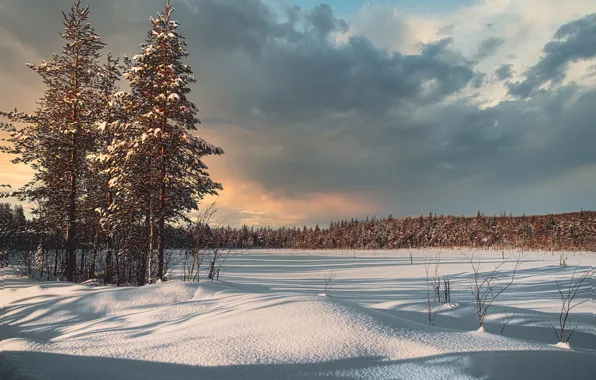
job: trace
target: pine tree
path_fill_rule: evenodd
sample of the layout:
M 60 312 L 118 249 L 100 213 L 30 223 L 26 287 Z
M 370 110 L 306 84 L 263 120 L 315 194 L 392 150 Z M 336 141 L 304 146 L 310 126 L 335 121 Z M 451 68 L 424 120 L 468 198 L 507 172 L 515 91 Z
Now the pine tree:
M 19 156 L 12 162 L 29 164 L 35 171 L 33 180 L 21 190 L 21 198 L 43 204 L 46 213 L 55 217 L 57 224 L 64 221 L 66 226 L 66 276 L 69 281 L 74 280 L 76 264 L 77 224 L 79 216 L 79 202 L 85 192 L 84 181 L 88 173 L 87 153 L 94 150 L 95 134 L 92 126 L 97 117 L 98 103 L 97 81 L 102 67 L 97 63 L 104 44 L 87 21 L 89 11 L 89 7 L 82 7 L 80 0 L 76 0 L 67 14 L 63 12 L 65 31 L 60 36 L 66 41 L 60 55 L 54 54 L 49 62 L 42 61 L 39 65 L 27 64 L 40 75 L 46 87 L 45 93 L 39 103 L 39 107 L 32 116 L 16 112 L 2 113 L 13 121 L 24 122 L 30 124 L 20 130 L 12 129 L 9 141 L 14 147 L 8 151 Z
M 125 76 L 129 80 L 134 106 L 131 129 L 137 133 L 129 133 L 125 142 L 118 147 L 119 154 L 128 156 L 128 161 L 136 164 L 143 175 L 132 177 L 124 173 L 112 182 L 114 189 L 136 193 L 140 182 L 145 191 L 152 191 L 148 198 L 152 203 L 149 210 L 157 219 L 157 250 L 156 277 L 162 279 L 164 274 L 165 222 L 179 218 L 187 212 L 198 208 L 198 201 L 208 194 L 214 194 L 223 187 L 209 178 L 206 165 L 201 161 L 204 156 L 214 154 L 223 154 L 223 150 L 191 134 L 196 129 L 198 109 L 187 97 L 190 92 L 189 84 L 196 82 L 190 67 L 182 63 L 182 59 L 188 56 L 184 39 L 177 31 L 179 24 L 170 18 L 174 10 L 168 0 L 163 13 L 159 13 L 156 19 L 151 18 L 152 28 L 142 46 L 142 53 L 135 56 Z

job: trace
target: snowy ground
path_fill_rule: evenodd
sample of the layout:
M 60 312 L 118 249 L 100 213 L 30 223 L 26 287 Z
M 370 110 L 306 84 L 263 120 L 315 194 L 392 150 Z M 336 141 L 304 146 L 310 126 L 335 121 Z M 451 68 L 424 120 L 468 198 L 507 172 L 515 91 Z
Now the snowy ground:
M 557 321 L 561 307 L 555 279 L 561 284 L 570 278 L 576 266 L 579 273 L 596 265 L 596 253 L 568 254 L 568 267 L 559 267 L 559 254 L 533 253 L 524 256 L 513 286 L 500 296 L 487 317 L 485 333 L 479 332 L 469 286 L 472 269 L 460 252 L 442 251 L 439 273 L 450 277 L 453 305 L 436 306 L 435 326 L 429 326 L 425 309 L 426 281 L 424 258 L 427 252 L 413 251 L 413 266 L 408 251 L 342 253 L 338 251 L 317 253 L 270 251 L 253 251 L 228 258 L 221 280 L 213 283 L 185 283 L 174 281 L 137 288 L 91 287 L 66 283 L 43 283 L 18 277 L 12 269 L 4 269 L 2 295 L 0 379 L 304 379 L 593 379 L 596 372 L 596 324 L 593 299 L 574 309 L 570 318 L 573 327 L 579 325 L 571 340 L 572 350 L 558 348 L 549 323 Z M 490 271 L 503 260 L 501 252 L 477 252 L 475 256 L 483 272 Z M 325 279 L 333 269 L 336 277 L 328 297 L 322 296 Z M 582 290 L 582 297 L 591 297 L 594 283 L 591 277 Z M 515 317 L 500 335 L 503 318 L 515 312 Z M 502 272 L 504 280 L 511 275 L 513 264 L 506 264 Z

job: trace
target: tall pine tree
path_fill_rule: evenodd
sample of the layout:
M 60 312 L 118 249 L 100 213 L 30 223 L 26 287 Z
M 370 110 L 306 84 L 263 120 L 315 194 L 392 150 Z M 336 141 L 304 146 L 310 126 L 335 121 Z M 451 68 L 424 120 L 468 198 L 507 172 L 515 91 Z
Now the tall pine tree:
M 127 133 L 127 144 L 121 144 L 113 150 L 120 150 L 120 156 L 126 156 L 126 160 L 136 165 L 141 172 L 134 176 L 128 171 L 111 182 L 115 190 L 128 189 L 130 193 L 129 199 L 139 198 L 132 196 L 138 189 L 139 182 L 152 192 L 147 198 L 151 203 L 149 212 L 157 218 L 157 251 L 156 278 L 162 279 L 164 274 L 165 225 L 167 221 L 182 217 L 186 212 L 198 209 L 198 201 L 208 194 L 214 194 L 223 187 L 210 179 L 202 159 L 206 155 L 223 154 L 223 150 L 191 134 L 199 123 L 197 107 L 187 98 L 190 91 L 189 84 L 196 82 L 191 69 L 181 61 L 188 56 L 184 39 L 178 32 L 179 24 L 171 18 L 174 10 L 168 0 L 163 13 L 159 13 L 156 19 L 151 18 L 152 28 L 142 46 L 142 53 L 135 56 L 125 76 L 129 80 L 134 106 L 131 128 L 138 133 Z M 121 201 L 126 201 L 127 197 L 120 197 Z
M 76 0 L 67 14 L 63 12 L 65 32 L 60 35 L 65 41 L 61 54 L 54 54 L 49 62 L 42 61 L 39 65 L 27 64 L 40 75 L 47 88 L 33 116 L 15 112 L 1 113 L 12 121 L 23 122 L 29 124 L 21 129 L 12 128 L 7 151 L 18 155 L 14 162 L 22 162 L 30 165 L 35 171 L 33 180 L 20 191 L 21 197 L 30 201 L 36 201 L 44 207 L 44 213 L 57 217 L 56 223 L 64 222 L 66 230 L 66 278 L 70 281 L 74 280 L 76 264 L 77 228 L 80 201 L 85 194 L 85 180 L 89 173 L 87 154 L 95 149 L 95 141 L 96 135 L 94 127 L 100 105 L 98 101 L 98 82 L 102 69 L 99 63 L 100 51 L 104 45 L 100 38 L 88 22 L 89 7 L 82 7 L 80 0 Z

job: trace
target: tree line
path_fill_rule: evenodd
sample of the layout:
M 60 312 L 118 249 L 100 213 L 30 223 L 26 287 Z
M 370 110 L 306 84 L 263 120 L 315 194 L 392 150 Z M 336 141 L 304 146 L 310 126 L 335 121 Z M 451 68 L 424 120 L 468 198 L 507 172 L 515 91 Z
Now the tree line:
M 331 222 L 328 228 L 312 227 L 272 228 L 268 227 L 250 228 L 246 225 L 239 228 L 222 227 L 213 230 L 214 238 L 222 246 L 243 248 L 250 247 L 279 249 L 332 249 L 355 250 L 442 248 L 514 249 L 533 250 L 596 251 L 596 211 L 582 211 L 573 213 L 525 216 L 487 216 L 480 213 L 473 217 L 431 214 L 427 216 L 396 218 L 391 217 Z
M 60 34 L 64 42 L 61 52 L 38 64 L 26 64 L 43 79 L 46 89 L 32 115 L 16 111 L 0 112 L 8 121 L 0 124 L 0 129 L 9 133 L 0 151 L 14 155 L 12 163 L 29 165 L 34 171 L 33 179 L 19 190 L 3 192 L 4 197 L 12 196 L 32 205 L 33 219 L 24 233 L 39 240 L 39 250 L 45 252 L 52 248 L 65 251 L 63 255 L 55 255 L 57 275 L 60 260 L 61 272 L 69 281 L 95 277 L 97 251 L 106 251 L 101 270 L 107 282 L 117 282 L 127 258 L 134 257 L 127 265 L 137 275 L 139 284 L 161 279 L 164 275 L 168 225 L 184 220 L 189 211 L 198 209 L 198 203 L 205 195 L 218 193 L 222 185 L 211 180 L 203 160 L 206 155 L 223 155 L 223 150 L 192 134 L 199 122 L 197 107 L 188 98 L 191 84 L 196 82 L 191 69 L 183 60 L 188 54 L 184 38 L 179 32 L 179 23 L 172 19 L 173 8 L 168 0 L 163 11 L 150 19 L 151 27 L 138 55 L 121 60 L 103 52 L 105 44 L 88 21 L 89 7 L 75 0 L 69 11 L 63 13 L 65 31 Z M 126 80 L 129 91 L 119 91 L 119 81 Z M 87 250 L 93 260 L 80 256 Z

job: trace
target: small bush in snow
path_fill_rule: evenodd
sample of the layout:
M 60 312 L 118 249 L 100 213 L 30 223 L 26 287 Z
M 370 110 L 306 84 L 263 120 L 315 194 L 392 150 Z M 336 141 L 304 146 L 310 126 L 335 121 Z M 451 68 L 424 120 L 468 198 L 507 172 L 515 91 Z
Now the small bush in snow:
M 325 278 L 324 281 L 324 293 L 326 296 L 331 289 L 336 278 L 335 268 L 334 270 L 331 270 Z
M 577 325 L 570 330 L 568 326 L 568 320 L 571 310 L 591 299 L 588 297 L 580 301 L 574 301 L 586 279 L 592 274 L 592 270 L 588 270 L 582 274 L 579 278 L 575 278 L 577 268 L 575 268 L 572 276 L 567 285 L 562 285 L 555 279 L 562 304 L 557 326 L 551 322 L 551 327 L 559 343 L 563 343 L 568 344 L 573 332 L 577 329 Z
M 473 278 L 470 287 L 475 303 L 480 330 L 483 331 L 484 321 L 489 309 L 498 297 L 513 284 L 522 256 L 522 254 L 516 255 L 515 265 L 510 280 L 502 286 L 498 285 L 501 268 L 504 264 L 508 262 L 511 256 L 507 258 L 486 275 L 481 275 L 480 270 L 480 264 L 474 260 L 474 255 L 469 256 L 463 253 L 465 257 L 471 264 L 473 272 Z

